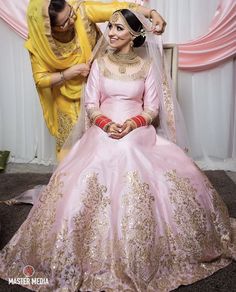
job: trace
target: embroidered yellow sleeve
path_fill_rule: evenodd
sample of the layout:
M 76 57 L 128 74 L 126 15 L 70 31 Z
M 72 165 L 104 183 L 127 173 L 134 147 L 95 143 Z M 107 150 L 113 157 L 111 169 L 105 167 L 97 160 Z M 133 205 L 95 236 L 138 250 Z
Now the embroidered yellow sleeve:
M 34 80 L 36 85 L 38 88 L 49 87 L 51 86 L 51 75 L 49 71 L 41 65 L 39 63 L 36 57 L 32 54 L 30 56 L 32 68 Z
M 136 10 L 139 5 L 132 3 L 114 1 L 109 3 L 90 1 L 84 1 L 85 9 L 87 15 L 90 20 L 95 23 L 100 22 L 104 22 L 108 20 L 114 11 L 127 8 L 128 9 L 132 9 Z

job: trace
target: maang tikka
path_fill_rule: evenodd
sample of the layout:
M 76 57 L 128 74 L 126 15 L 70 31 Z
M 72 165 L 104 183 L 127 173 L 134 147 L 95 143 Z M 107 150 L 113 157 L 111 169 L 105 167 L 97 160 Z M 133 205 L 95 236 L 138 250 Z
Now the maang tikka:
M 118 18 L 121 17 L 126 26 L 130 33 L 132 35 L 136 37 L 140 36 L 141 34 L 144 38 L 145 34 L 145 31 L 143 27 L 139 32 L 137 32 L 132 29 L 123 15 L 120 11 L 116 11 L 111 17 L 111 22 L 113 25 L 116 21 L 117 23 Z

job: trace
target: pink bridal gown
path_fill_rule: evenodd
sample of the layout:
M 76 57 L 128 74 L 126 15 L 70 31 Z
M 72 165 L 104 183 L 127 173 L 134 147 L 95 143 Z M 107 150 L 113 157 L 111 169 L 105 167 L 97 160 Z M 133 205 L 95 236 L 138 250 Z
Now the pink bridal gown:
M 138 127 L 119 141 L 111 138 L 102 130 L 93 124 L 74 146 L 53 174 L 48 184 L 39 196 L 25 221 L 11 240 L 0 253 L 0 277 L 4 279 L 24 277 L 22 272 L 25 265 L 32 265 L 35 271 L 33 278 L 47 278 L 49 283 L 45 285 L 34 284 L 22 285 L 36 291 L 86 291 L 98 292 L 102 291 L 129 292 L 133 291 L 148 292 L 170 291 L 182 284 L 189 284 L 206 277 L 229 264 L 236 257 L 235 242 L 229 216 L 225 205 L 207 178 L 184 152 L 176 145 L 158 136 L 153 126 Z M 127 118 L 139 114 L 144 108 L 158 112 L 158 99 L 154 85 L 155 79 L 151 67 L 146 74 L 137 79 L 121 80 L 114 80 L 99 69 L 98 62 L 95 60 L 88 80 L 85 105 L 89 108 L 99 106 L 101 111 L 115 122 L 123 123 Z

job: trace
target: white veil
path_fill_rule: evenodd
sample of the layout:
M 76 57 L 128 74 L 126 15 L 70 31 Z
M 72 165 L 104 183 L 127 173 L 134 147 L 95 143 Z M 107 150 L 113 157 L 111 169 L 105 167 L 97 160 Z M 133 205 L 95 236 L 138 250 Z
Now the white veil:
M 173 84 L 165 62 L 165 59 L 163 51 L 163 45 L 161 36 L 153 34 L 151 30 L 152 24 L 150 21 L 141 14 L 132 10 L 132 11 L 142 24 L 146 38 L 144 45 L 139 48 L 134 48 L 138 55 L 144 58 L 148 58 L 152 60 L 153 67 L 156 78 L 156 86 L 160 102 L 160 106 L 157 131 L 157 134 L 179 145 L 182 149 L 187 150 L 188 148 L 188 143 L 185 124 L 176 96 Z M 83 133 L 87 130 L 90 125 L 85 109 L 84 102 L 85 94 L 83 89 L 83 93 L 81 96 L 81 107 L 80 116 L 77 123 L 76 123 L 62 148 L 59 158 L 64 158 L 76 142 L 82 137 Z M 105 31 L 93 50 L 92 60 L 106 53 L 109 47 L 108 44 L 108 27 Z
M 151 30 L 152 26 L 151 22 L 141 14 L 134 11 L 132 11 L 142 24 L 144 28 L 145 32 L 146 40 L 144 46 L 148 57 L 152 59 L 153 67 L 156 77 L 156 85 L 160 102 L 159 119 L 159 124 L 157 128 L 157 133 L 167 139 L 179 145 L 183 149 L 187 151 L 188 149 L 188 142 L 186 128 L 183 116 L 179 105 L 176 96 L 174 85 L 172 80 L 170 74 L 166 61 L 163 49 L 163 44 L 161 35 L 157 35 L 153 34 Z

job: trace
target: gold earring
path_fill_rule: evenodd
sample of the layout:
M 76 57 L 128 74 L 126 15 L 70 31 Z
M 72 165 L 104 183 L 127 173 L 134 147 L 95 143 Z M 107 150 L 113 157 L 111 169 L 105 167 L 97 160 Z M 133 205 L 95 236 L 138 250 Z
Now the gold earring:
M 130 42 L 130 47 L 133 47 L 134 43 L 132 39 Z

